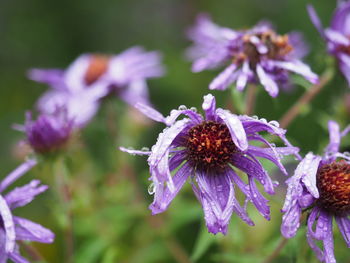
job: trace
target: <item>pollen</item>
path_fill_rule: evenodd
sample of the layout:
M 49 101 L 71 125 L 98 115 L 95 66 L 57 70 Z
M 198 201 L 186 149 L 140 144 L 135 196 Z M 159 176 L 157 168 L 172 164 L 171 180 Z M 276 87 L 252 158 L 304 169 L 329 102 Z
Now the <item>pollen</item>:
M 198 169 L 202 169 L 206 170 L 211 169 L 221 169 L 225 167 L 230 160 L 233 153 L 237 151 L 237 148 L 233 142 L 230 134 L 229 130 L 225 124 L 215 122 L 211 121 L 207 121 L 193 127 L 189 130 L 188 135 L 186 146 L 187 153 L 189 162 Z
M 318 199 L 318 203 L 321 207 L 327 211 L 337 215 L 342 215 L 350 213 L 350 164 L 342 160 L 343 161 L 335 161 L 330 164 L 325 165 L 320 168 L 317 174 L 317 186 L 320 193 L 320 198 Z
M 92 55 L 90 59 L 90 63 L 85 74 L 85 78 L 84 79 L 86 84 L 89 85 L 93 84 L 95 82 L 106 72 L 108 68 L 109 58 L 108 56 L 100 55 Z

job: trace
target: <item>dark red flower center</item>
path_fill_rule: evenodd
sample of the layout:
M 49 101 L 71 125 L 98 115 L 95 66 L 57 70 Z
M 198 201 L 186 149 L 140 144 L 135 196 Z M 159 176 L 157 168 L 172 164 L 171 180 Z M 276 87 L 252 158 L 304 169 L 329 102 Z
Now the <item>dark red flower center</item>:
M 188 133 L 187 143 L 186 147 L 189 161 L 194 166 L 199 169 L 209 169 L 224 168 L 230 160 L 233 153 L 237 151 L 237 148 L 233 142 L 229 130 L 225 124 L 215 122 L 211 121 L 207 121 L 202 123 L 191 128 Z
M 317 174 L 317 185 L 320 195 L 318 202 L 321 207 L 326 210 L 332 213 L 340 215 L 350 213 L 350 164 L 344 161 L 335 161 L 330 164 L 324 165 L 320 168 Z
M 107 70 L 108 68 L 108 64 L 110 59 L 108 56 L 100 55 L 92 55 L 90 59 L 90 63 L 85 74 L 84 80 L 87 85 L 90 85 L 97 81 Z
M 280 59 L 282 58 L 293 50 L 293 47 L 290 45 L 288 35 L 277 35 L 274 31 L 270 30 L 262 33 L 254 34 L 247 34 L 243 36 L 243 51 L 238 54 L 239 55 L 234 56 L 234 62 L 237 63 L 243 62 L 243 61 L 248 59 L 251 67 L 255 68 L 256 64 L 260 61 L 262 56 L 266 57 L 270 59 Z M 261 54 L 259 53 L 255 44 L 251 43 L 251 37 L 256 36 L 267 48 L 267 54 Z

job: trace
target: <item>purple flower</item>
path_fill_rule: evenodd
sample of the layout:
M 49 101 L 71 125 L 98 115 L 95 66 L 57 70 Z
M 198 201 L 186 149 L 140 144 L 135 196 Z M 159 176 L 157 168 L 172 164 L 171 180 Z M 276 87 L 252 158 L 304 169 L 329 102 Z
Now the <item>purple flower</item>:
M 278 35 L 267 22 L 262 22 L 249 30 L 234 31 L 228 28 L 221 27 L 213 23 L 207 15 L 200 15 L 195 26 L 189 30 L 188 35 L 195 45 L 188 50 L 188 57 L 194 61 L 192 68 L 192 72 L 198 72 L 209 69 L 212 69 L 228 65 L 209 85 L 210 89 L 224 90 L 233 83 L 240 92 L 246 87 L 247 83 L 260 83 L 272 97 L 276 97 L 279 91 L 277 86 L 287 87 L 289 84 L 289 72 L 293 72 L 301 75 L 312 83 L 316 83 L 319 79 L 301 59 L 307 52 L 306 46 L 303 42 L 300 34 L 295 32 L 285 35 Z
M 98 108 L 100 99 L 110 94 L 114 94 L 120 96 L 123 100 L 132 105 L 138 102 L 148 103 L 148 91 L 146 81 L 147 78 L 161 77 L 164 73 L 164 69 L 160 63 L 161 57 L 158 52 L 146 52 L 140 47 L 133 47 L 120 54 L 112 56 L 93 54 L 84 54 L 77 58 L 66 70 L 52 69 L 34 69 L 29 72 L 29 77 L 33 80 L 44 83 L 49 84 L 52 89 L 42 96 L 38 103 L 39 110 L 45 113 L 51 114 L 58 107 L 65 106 L 70 117 L 75 119 L 76 123 L 81 126 L 87 123 L 95 114 Z
M 24 126 L 17 125 L 14 127 L 26 133 L 28 142 L 35 152 L 42 154 L 46 154 L 56 152 L 64 147 L 70 136 L 72 132 L 73 126 L 73 121 L 67 119 L 65 112 L 57 112 L 53 115 L 49 115 L 41 114 L 36 121 L 32 120 L 31 112 L 26 114 L 26 121 Z
M 338 7 L 335 11 L 334 15 L 329 28 L 324 29 L 321 22 L 314 9 L 310 4 L 308 7 L 308 11 L 312 22 L 326 42 L 329 53 L 336 57 L 338 61 L 340 70 L 346 78 L 350 86 L 350 28 L 349 24 L 350 18 L 350 1 L 344 2 L 339 1 Z
M 162 122 L 168 126 L 159 136 L 157 142 L 150 151 L 139 151 L 122 148 L 120 149 L 131 154 L 148 155 L 148 163 L 150 167 L 150 178 L 155 196 L 150 208 L 153 214 L 164 212 L 189 177 L 195 195 L 202 205 L 207 226 L 209 231 L 215 234 L 219 232 L 226 234 L 231 214 L 234 212 L 250 225 L 254 224 L 247 214 L 246 206 L 249 201 L 253 203 L 259 211 L 266 219 L 270 220 L 270 211 L 267 200 L 258 190 L 256 181 L 262 184 L 265 191 L 269 194 L 274 194 L 274 184 L 260 162 L 257 158 L 264 158 L 269 160 L 279 167 L 282 172 L 287 173 L 281 162 L 282 155 L 293 154 L 297 155 L 298 148 L 291 146 L 285 137 L 285 130 L 278 127 L 278 123 L 274 121 L 268 122 L 264 119 L 259 119 L 246 116 L 237 116 L 224 109 L 216 108 L 215 98 L 210 94 L 204 97 L 204 101 L 202 106 L 205 113 L 205 118 L 193 109 L 187 109 L 183 105 L 177 110 L 173 110 L 168 117 L 145 105 L 139 104 L 135 106 L 153 120 Z M 258 133 L 264 131 L 281 138 L 288 147 L 276 147 L 270 143 Z M 235 197 L 235 184 L 246 195 L 246 202 L 243 208 Z M 247 174 L 247 183 L 239 177 L 239 171 Z M 263 144 L 262 148 L 256 146 L 256 142 Z M 179 115 L 185 115 L 184 119 L 178 120 Z
M 300 225 L 300 218 L 303 210 L 308 211 L 309 215 L 307 222 L 307 239 L 310 246 L 315 252 L 320 261 L 330 263 L 336 262 L 334 255 L 332 223 L 334 217 L 348 247 L 350 247 L 350 220 L 348 216 L 350 213 L 350 159 L 349 155 L 340 153 L 339 149 L 341 138 L 349 132 L 350 126 L 341 133 L 337 123 L 331 120 L 329 123 L 330 142 L 325 150 L 325 154 L 322 157 L 309 152 L 297 167 L 293 176 L 287 180 L 288 189 L 285 202 L 282 211 L 284 213 L 282 221 L 281 232 L 287 238 L 294 237 Z M 323 241 L 323 249 L 317 246 L 316 241 Z
M 9 259 L 16 263 L 30 263 L 19 254 L 19 248 L 16 242 L 18 240 L 33 241 L 44 243 L 52 243 L 54 239 L 54 234 L 49 230 L 27 219 L 15 216 L 11 213 L 15 208 L 24 206 L 31 202 L 35 197 L 37 195 L 43 192 L 48 188 L 44 185 L 40 185 L 40 181 L 36 180 L 32 180 L 29 184 L 19 187 L 17 187 L 8 193 L 4 193 L 8 186 L 9 186 L 36 164 L 36 160 L 28 160 L 12 172 L 0 182 L 0 262 L 5 262 Z

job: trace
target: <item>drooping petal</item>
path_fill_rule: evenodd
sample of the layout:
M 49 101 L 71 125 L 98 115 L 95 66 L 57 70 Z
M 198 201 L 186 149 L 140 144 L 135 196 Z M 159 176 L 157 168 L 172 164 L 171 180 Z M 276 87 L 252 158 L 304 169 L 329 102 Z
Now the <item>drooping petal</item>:
M 306 234 L 307 239 L 309 246 L 313 249 L 316 254 L 317 257 L 322 263 L 324 259 L 324 255 L 323 251 L 319 248 L 315 242 L 314 232 L 313 230 L 313 226 L 316 220 L 316 219 L 320 212 L 318 207 L 315 207 L 311 212 L 308 218 L 307 224 L 308 226 Z
M 14 217 L 16 235 L 16 239 L 19 240 L 23 240 L 34 241 L 44 243 L 51 243 L 54 241 L 55 235 L 49 229 L 45 228 L 42 226 L 29 220 L 19 217 Z
M 175 189 L 174 191 L 170 191 L 169 187 L 165 184 L 157 181 L 154 182 L 155 192 L 154 200 L 150 207 L 152 214 L 157 214 L 162 212 L 165 211 L 173 199 L 177 194 L 180 190 L 186 181 L 189 176 L 191 175 L 192 171 L 190 167 L 186 162 L 182 167 L 179 168 L 179 169 L 173 177 L 173 181 Z
M 248 142 L 247 138 L 246 133 L 241 122 L 237 116 L 233 114 L 232 115 L 229 111 L 218 108 L 216 111 L 217 116 L 222 119 L 222 120 L 227 126 L 230 132 L 232 140 L 239 149 L 243 151 L 247 150 L 248 146 Z
M 7 204 L 5 199 L 0 195 L 0 214 L 3 224 L 5 232 L 5 249 L 6 253 L 10 253 L 14 251 L 15 245 L 15 239 L 16 237 L 15 232 L 14 223 L 11 211 Z
M 234 82 L 235 79 L 232 79 L 232 76 L 237 67 L 236 64 L 232 63 L 211 82 L 209 86 L 209 89 L 214 90 L 223 90 L 225 89 Z
M 266 73 L 260 64 L 257 64 L 256 69 L 256 71 L 261 83 L 264 87 L 267 92 L 268 92 L 270 96 L 275 97 L 278 95 L 278 87 L 276 83 L 269 74 Z
M 11 209 L 24 206 L 32 201 L 35 197 L 35 196 L 40 194 L 48 189 L 48 186 L 44 185 L 40 185 L 40 181 L 38 180 L 32 180 L 29 184 L 19 187 L 16 188 L 7 194 L 5 195 L 5 199 Z
M 250 196 L 253 203 L 259 212 L 265 219 L 270 220 L 270 208 L 268 204 L 269 201 L 260 193 L 256 185 L 253 177 L 248 177 L 251 194 Z
M 346 243 L 348 248 L 350 248 L 350 219 L 347 217 L 349 216 L 335 216 L 336 221 L 339 229 Z
M 272 64 L 277 67 L 282 68 L 295 73 L 301 75 L 306 79 L 312 83 L 315 84 L 319 81 L 317 80 L 319 80 L 317 75 L 311 71 L 310 67 L 304 63 L 299 60 L 294 60 L 296 61 L 273 61 Z
M 15 181 L 22 176 L 34 166 L 37 164 L 37 160 L 35 159 L 28 159 L 22 164 L 9 174 L 1 181 L 0 186 L 0 192 L 2 192 L 10 185 Z
M 300 225 L 301 210 L 301 206 L 295 205 L 290 208 L 290 209 L 286 211 L 282 218 L 281 231 L 281 232 L 285 238 L 290 238 L 294 237 Z

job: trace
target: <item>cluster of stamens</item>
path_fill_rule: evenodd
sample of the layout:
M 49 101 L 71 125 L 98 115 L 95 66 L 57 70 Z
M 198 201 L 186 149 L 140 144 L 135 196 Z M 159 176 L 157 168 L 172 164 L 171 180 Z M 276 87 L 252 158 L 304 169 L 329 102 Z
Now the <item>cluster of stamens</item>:
M 224 168 L 230 160 L 233 153 L 237 151 L 237 148 L 233 142 L 230 134 L 229 130 L 225 124 L 215 122 L 211 121 L 207 121 L 202 123 L 191 128 L 188 133 L 187 143 L 186 145 L 188 161 L 195 167 L 198 169 L 205 169 L 203 170 L 213 169 Z
M 317 174 L 317 185 L 319 192 L 320 196 L 318 200 L 318 205 L 327 211 L 337 215 L 341 215 L 346 214 L 350 212 L 350 164 L 342 160 L 343 161 L 335 161 L 330 164 L 324 165 L 320 168 Z
M 255 68 L 256 64 L 260 62 L 261 58 L 264 57 L 271 59 L 281 59 L 293 50 L 293 48 L 289 42 L 288 35 L 277 35 L 273 30 L 269 30 L 262 33 L 254 34 L 247 34 L 243 36 L 243 51 L 239 52 L 237 56 L 236 54 L 233 59 L 234 63 L 239 64 L 246 60 L 249 60 L 250 66 Z M 258 50 L 255 44 L 252 43 L 251 40 L 252 37 L 256 37 L 267 47 L 267 51 L 265 54 L 261 54 Z
M 84 79 L 86 84 L 89 85 L 93 84 L 95 82 L 107 71 L 110 58 L 108 56 L 100 55 L 92 55 L 90 59 L 90 62 L 85 74 Z

